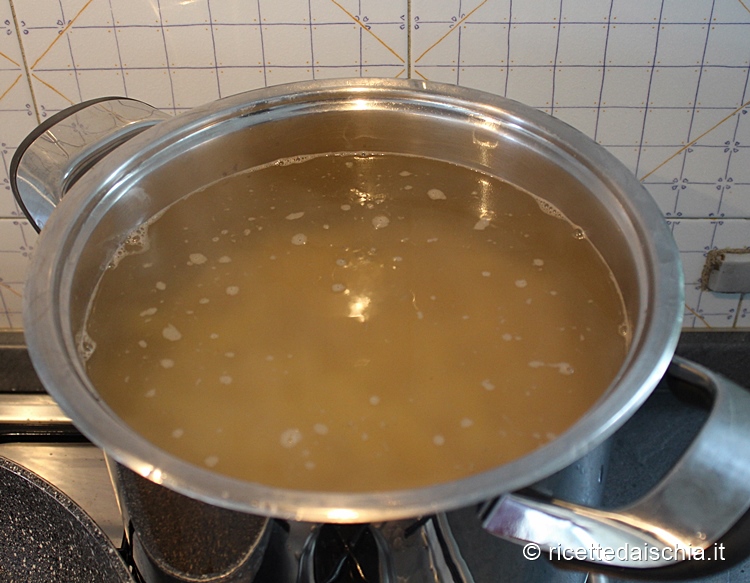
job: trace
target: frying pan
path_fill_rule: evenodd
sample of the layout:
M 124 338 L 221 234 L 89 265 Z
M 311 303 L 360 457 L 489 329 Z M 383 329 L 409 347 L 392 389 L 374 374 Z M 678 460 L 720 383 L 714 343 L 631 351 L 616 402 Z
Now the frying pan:
M 0 581 L 23 581 L 27 583 L 48 583 L 52 581 L 63 581 L 71 583 L 99 583 L 103 582 L 136 583 L 127 566 L 112 543 L 82 508 L 62 492 L 36 474 L 4 457 L 0 457 Z

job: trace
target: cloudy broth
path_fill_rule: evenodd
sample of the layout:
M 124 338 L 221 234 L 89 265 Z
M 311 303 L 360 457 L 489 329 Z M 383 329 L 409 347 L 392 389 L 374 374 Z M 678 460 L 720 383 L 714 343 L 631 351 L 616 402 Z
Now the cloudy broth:
M 226 178 L 182 199 L 133 234 L 102 278 L 90 309 L 86 332 L 95 348 L 85 362 L 91 379 L 108 405 L 139 433 L 168 452 L 215 472 L 272 486 L 304 490 L 365 491 L 411 488 L 457 479 L 489 469 L 535 450 L 569 428 L 606 390 L 624 360 L 627 344 L 623 302 L 608 267 L 580 229 L 538 198 L 481 172 L 435 160 L 395 155 L 341 154 L 282 161 Z

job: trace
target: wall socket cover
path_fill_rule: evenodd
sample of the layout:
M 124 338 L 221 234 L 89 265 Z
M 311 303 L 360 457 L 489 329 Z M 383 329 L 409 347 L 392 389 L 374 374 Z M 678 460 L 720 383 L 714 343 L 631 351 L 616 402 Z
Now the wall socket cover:
M 739 249 L 720 249 L 712 250 L 707 254 L 706 261 L 701 280 L 702 288 L 721 293 L 750 293 L 750 247 Z

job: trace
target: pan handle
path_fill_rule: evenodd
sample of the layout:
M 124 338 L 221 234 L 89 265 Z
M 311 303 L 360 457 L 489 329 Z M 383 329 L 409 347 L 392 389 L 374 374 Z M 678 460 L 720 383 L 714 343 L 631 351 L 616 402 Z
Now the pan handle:
M 523 544 L 525 558 L 547 557 L 560 566 L 639 579 L 669 579 L 691 577 L 727 569 L 750 554 L 750 545 L 747 541 L 750 526 L 750 391 L 699 365 L 675 356 L 666 374 L 670 388 L 680 397 L 712 403 L 708 419 L 691 445 L 665 477 L 640 500 L 615 510 L 593 509 L 558 500 L 545 500 L 516 493 L 507 494 L 496 500 L 483 517 L 483 528 L 499 537 Z
M 71 186 L 100 159 L 123 143 L 149 127 L 172 117 L 147 104 L 130 98 L 105 97 L 80 103 L 63 110 L 52 116 L 34 129 L 18 147 L 12 160 L 9 174 L 12 191 L 18 203 L 34 228 L 39 232 L 54 209 Z

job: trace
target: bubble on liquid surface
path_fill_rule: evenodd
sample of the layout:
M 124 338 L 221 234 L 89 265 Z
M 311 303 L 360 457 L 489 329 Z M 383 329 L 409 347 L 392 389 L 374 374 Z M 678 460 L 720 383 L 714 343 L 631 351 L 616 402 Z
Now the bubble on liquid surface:
M 117 249 L 108 266 L 111 269 L 116 268 L 123 258 L 130 255 L 136 255 L 147 251 L 150 247 L 150 242 L 148 232 L 148 228 L 152 221 L 150 221 L 138 227 L 130 234 L 119 248 Z M 143 190 L 135 187 L 131 192 L 138 190 Z
M 557 363 L 550 365 L 557 369 L 560 374 L 566 375 L 570 375 L 574 373 L 573 367 L 569 364 L 565 362 L 560 362 L 562 363 Z
M 427 192 L 428 197 L 432 200 L 446 200 L 447 198 L 445 194 L 442 190 L 436 188 L 431 188 Z
M 148 244 L 148 223 L 140 226 L 129 235 L 125 241 L 124 245 L 128 246 L 145 248 Z
M 312 155 L 300 155 L 276 160 L 272 165 L 279 166 L 288 166 L 294 164 L 299 164 L 303 163 L 312 158 Z
M 291 428 L 286 430 L 281 434 L 280 438 L 280 442 L 283 447 L 288 448 L 292 448 L 300 442 L 302 438 L 302 434 L 299 429 L 295 428 Z
M 292 244 L 294 245 L 301 246 L 306 244 L 307 242 L 307 237 L 304 233 L 299 233 L 294 235 L 291 239 Z
M 381 215 L 372 218 L 372 224 L 375 229 L 379 229 L 387 227 L 390 223 L 390 219 L 388 217 Z
M 238 294 L 239 292 L 239 287 L 237 286 L 228 286 L 225 291 L 227 295 L 234 296 Z
M 174 325 L 170 323 L 162 330 L 162 336 L 166 339 L 170 341 L 177 341 L 181 339 L 182 335 L 178 329 Z
M 193 253 L 189 255 L 189 262 L 195 265 L 199 265 L 203 264 L 207 262 L 207 257 L 204 255 L 200 253 Z
M 291 213 L 284 217 L 288 220 L 296 220 L 304 216 L 305 212 L 304 211 L 300 211 L 300 212 Z
M 85 362 L 88 361 L 95 351 L 96 347 L 96 343 L 85 331 L 81 336 L 78 345 L 78 350 L 80 358 Z
M 545 200 L 535 196 L 535 199 L 541 211 L 547 214 L 556 218 L 563 219 L 565 218 L 563 214 L 552 204 Z
M 536 369 L 546 367 L 553 368 L 557 369 L 559 373 L 567 376 L 574 374 L 574 369 L 570 364 L 566 362 L 554 363 L 546 363 L 542 361 L 535 360 L 528 363 L 529 367 Z
M 475 224 L 473 228 L 475 229 L 473 230 L 483 230 L 487 228 L 490 224 L 490 219 L 485 217 L 484 218 L 480 218 Z

